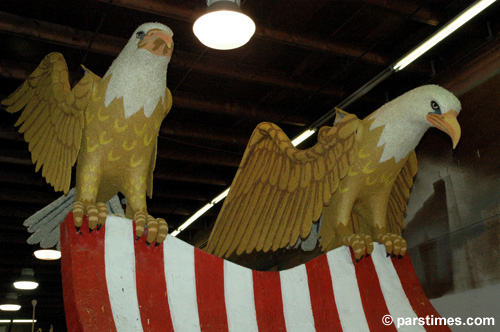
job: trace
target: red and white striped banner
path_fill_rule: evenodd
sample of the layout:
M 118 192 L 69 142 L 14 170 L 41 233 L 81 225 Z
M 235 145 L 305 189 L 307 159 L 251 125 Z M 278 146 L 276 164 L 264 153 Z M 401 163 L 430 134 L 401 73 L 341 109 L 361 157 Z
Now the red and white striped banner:
M 415 325 L 396 328 L 394 324 L 383 325 L 382 316 L 390 314 L 394 320 L 430 316 L 439 317 L 421 288 L 408 256 L 400 260 L 387 258 L 383 246 L 376 244 L 372 255 L 356 264 L 347 246 L 339 248 L 295 268 L 278 272 L 262 272 L 248 269 L 204 252 L 178 239 L 168 236 L 164 244 L 147 246 L 143 237 L 136 243 L 133 223 L 127 219 L 110 216 L 102 229 L 89 234 L 85 222 L 80 234 L 76 233 L 71 213 L 61 227 L 63 289 L 68 332 L 113 332 L 152 331 L 198 332 L 223 331 L 232 332 L 261 331 L 316 332 L 413 331 L 450 331 L 448 327 Z

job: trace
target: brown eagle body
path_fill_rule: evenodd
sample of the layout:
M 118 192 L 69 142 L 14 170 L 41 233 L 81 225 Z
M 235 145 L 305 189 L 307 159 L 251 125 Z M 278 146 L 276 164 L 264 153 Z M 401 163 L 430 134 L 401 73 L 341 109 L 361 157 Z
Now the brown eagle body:
M 414 149 L 427 129 L 433 126 L 447 133 L 452 139 L 455 147 L 460 137 L 460 128 L 456 118 L 462 106 L 457 98 L 447 90 L 435 85 L 427 85 L 410 91 L 383 106 L 363 120 L 339 110 L 337 116 L 344 117 L 332 127 L 321 127 L 316 145 L 306 150 L 300 150 L 294 147 L 280 128 L 270 123 L 262 123 L 254 131 L 208 242 L 207 250 L 216 255 L 223 257 L 255 251 L 275 251 L 295 244 L 299 238 L 304 239 L 309 235 L 313 223 L 321 217 L 320 246 L 324 252 L 342 245 L 352 246 L 357 260 L 373 251 L 373 239 L 385 245 L 388 255 L 405 255 L 406 243 L 400 235 L 403 228 L 407 201 L 417 167 Z
M 355 160 L 349 167 L 346 175 L 339 182 L 337 190 L 332 196 L 330 203 L 323 208 L 320 235 L 323 240 L 320 244 L 323 251 L 328 251 L 345 244 L 353 244 L 353 250 L 363 253 L 366 245 L 369 252 L 373 249 L 372 240 L 368 235 L 389 247 L 395 244 L 395 248 L 387 248 L 389 252 L 399 255 L 404 255 L 406 249 L 404 240 L 399 235 L 403 227 L 403 215 L 406 211 L 406 203 L 409 197 L 409 190 L 412 185 L 417 169 L 416 154 L 412 151 L 397 163 L 393 157 L 381 163 L 376 162 L 381 158 L 384 148 L 377 145 L 383 129 L 382 127 L 373 130 L 369 129 L 373 121 L 368 119 L 367 121 L 358 121 L 356 139 L 358 143 L 357 156 Z M 383 241 L 382 237 L 387 235 L 392 242 Z
M 83 214 L 88 214 L 90 229 L 103 225 L 108 213 L 105 203 L 118 192 L 123 193 L 127 201 L 126 216 L 135 220 L 137 235 L 141 237 L 147 224 L 148 230 L 148 242 L 163 242 L 168 231 L 166 220 L 154 218 L 147 213 L 146 194 L 151 197 L 153 174 L 156 159 L 157 139 L 160 127 L 172 104 L 172 97 L 166 86 L 166 73 L 173 49 L 172 31 L 160 23 L 146 23 L 137 28 L 127 44 L 102 79 L 85 68 L 86 74 L 74 88 L 70 89 L 66 62 L 60 53 L 52 53 L 46 56 L 38 67 L 17 91 L 1 102 L 11 114 L 23 110 L 16 124 L 27 142 L 37 171 L 42 167 L 42 174 L 55 190 L 67 193 L 70 187 L 72 167 L 77 160 L 75 201 L 73 210 L 76 227 L 82 226 Z

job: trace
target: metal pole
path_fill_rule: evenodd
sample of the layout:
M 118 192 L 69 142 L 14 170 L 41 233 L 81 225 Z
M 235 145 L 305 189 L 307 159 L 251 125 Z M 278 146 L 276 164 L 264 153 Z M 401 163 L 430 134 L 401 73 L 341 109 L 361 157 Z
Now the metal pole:
M 32 302 L 33 309 L 32 316 L 32 332 L 34 332 L 35 316 L 35 309 L 37 304 L 37 300 L 35 299 L 33 299 Z

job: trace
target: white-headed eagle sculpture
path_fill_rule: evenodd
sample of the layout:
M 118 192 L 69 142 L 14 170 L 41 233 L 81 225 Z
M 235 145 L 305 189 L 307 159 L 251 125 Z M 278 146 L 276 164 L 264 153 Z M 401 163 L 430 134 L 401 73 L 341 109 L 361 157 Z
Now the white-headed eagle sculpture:
M 373 240 L 385 245 L 389 255 L 403 256 L 407 250 L 405 241 L 401 236 L 410 188 L 417 170 L 417 162 L 414 150 L 427 129 L 434 127 L 443 131 L 450 136 L 455 147 L 460 138 L 461 130 L 456 118 L 461 109 L 460 101 L 449 91 L 436 85 L 426 85 L 414 89 L 389 102 L 361 121 L 355 115 L 337 111 L 344 117 L 332 127 L 324 127 L 319 131 L 317 144 L 305 150 L 296 149 L 282 130 L 272 123 L 261 123 L 253 132 L 237 172 L 208 242 L 207 251 L 221 257 L 257 251 L 275 251 L 295 244 L 299 238 L 305 239 L 309 234 L 312 226 L 321 216 L 321 227 L 319 233 L 319 245 L 324 252 L 343 245 L 351 246 L 357 260 L 373 251 Z
M 170 28 L 160 23 L 145 23 L 137 28 L 123 49 L 102 78 L 85 68 L 85 75 L 71 90 L 66 62 L 60 53 L 48 54 L 36 69 L 19 88 L 1 103 L 9 113 L 22 112 L 16 124 L 28 143 L 32 158 L 37 170 L 42 169 L 42 175 L 55 190 L 68 193 L 71 182 L 72 166 L 77 162 L 76 173 L 75 201 L 73 207 L 75 226 L 81 227 L 84 213 L 89 216 L 89 227 L 93 229 L 104 224 L 108 211 L 105 203 L 120 191 L 127 199 L 126 217 L 136 220 L 136 233 L 141 237 L 147 224 L 148 230 L 148 242 L 162 242 L 167 235 L 168 227 L 164 219 L 149 216 L 146 204 L 146 195 L 152 196 L 153 172 L 155 167 L 158 135 L 161 124 L 172 106 L 172 97 L 166 85 L 167 68 L 173 52 L 173 34 Z

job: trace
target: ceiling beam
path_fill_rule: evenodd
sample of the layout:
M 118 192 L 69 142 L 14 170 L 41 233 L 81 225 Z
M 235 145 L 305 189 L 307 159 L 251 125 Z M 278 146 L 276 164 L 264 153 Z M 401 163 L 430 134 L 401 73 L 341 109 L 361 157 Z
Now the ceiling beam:
M 213 75 L 255 83 L 317 93 L 338 97 L 344 96 L 345 91 L 335 88 L 328 88 L 322 89 L 323 84 L 315 84 L 299 81 L 288 75 L 274 71 L 267 71 L 257 67 L 236 63 L 229 67 L 227 61 L 214 57 L 204 56 L 201 61 L 197 61 L 199 56 L 188 52 L 176 50 L 172 59 L 171 65 L 187 70 L 191 69 Z M 93 32 L 74 29 L 70 27 L 19 16 L 4 12 L 0 12 L 0 31 L 60 44 L 78 49 L 87 50 L 90 41 L 94 36 Z M 102 34 L 98 34 L 92 44 L 91 51 L 116 57 L 128 40 L 121 38 Z
M 223 114 L 229 116 L 248 118 L 259 122 L 264 121 L 279 122 L 292 125 L 303 126 L 309 124 L 312 120 L 303 115 L 295 114 L 290 114 L 286 111 L 278 109 L 271 109 L 255 105 L 245 106 L 232 102 L 224 102 L 213 100 L 199 99 L 199 95 L 179 92 L 175 92 L 173 100 L 173 108 L 177 107 L 185 109 L 189 109 L 201 112 L 213 114 Z M 35 68 L 33 64 L 28 64 L 14 61 L 0 60 L 0 76 L 5 78 L 23 81 L 30 75 Z M 249 138 L 235 138 L 234 136 L 222 138 L 222 133 L 217 141 L 227 142 L 231 141 L 232 143 L 237 142 L 244 145 L 247 143 L 242 141 Z M 74 81 L 80 76 L 76 73 L 70 72 L 70 76 Z M 197 135 L 203 132 L 197 131 L 189 134 L 191 135 L 195 134 Z M 203 136 L 209 137 L 209 134 Z
M 163 1 L 157 0 L 114 0 L 113 5 L 119 6 L 131 9 L 172 18 L 173 19 L 189 22 L 193 22 L 203 13 L 199 10 L 170 5 Z M 439 17 L 436 13 L 425 7 L 419 6 L 417 3 L 405 1 L 368 0 L 364 0 L 364 1 L 373 5 L 384 8 L 400 15 L 403 15 L 413 20 L 434 26 L 438 25 L 440 21 Z M 102 2 L 109 3 L 109 0 L 98 0 Z
M 158 158 L 185 162 L 223 166 L 234 167 L 238 167 L 242 156 L 240 154 L 236 154 L 220 151 L 215 155 L 212 149 L 195 149 L 192 147 L 187 147 L 183 145 L 164 142 L 159 146 L 158 153 Z M 26 165 L 30 165 L 32 164 L 30 156 L 28 151 L 22 151 L 17 149 L 7 148 L 0 148 L 0 162 Z
M 232 101 L 220 102 L 212 101 L 214 100 L 201 99 L 194 94 L 190 94 L 179 92 L 177 92 L 173 99 L 174 107 L 178 107 L 186 109 L 192 109 L 197 111 L 215 114 L 221 114 L 241 118 L 251 119 L 259 122 L 262 121 L 266 121 L 278 123 L 283 123 L 302 127 L 312 122 L 312 119 L 300 114 L 290 114 L 283 110 L 277 109 L 271 109 L 256 105 L 243 106 Z
M 419 4 L 414 1 L 398 1 L 376 0 L 362 0 L 365 2 L 377 7 L 383 8 L 401 16 L 409 19 L 433 26 L 437 26 L 441 21 L 440 16 L 435 12 L 426 7 Z
M 216 133 L 212 131 L 208 131 L 206 126 L 194 125 L 190 123 L 178 122 L 173 123 L 169 122 L 167 117 L 166 123 L 161 127 L 159 135 L 167 137 L 184 138 L 188 138 L 233 145 L 241 148 L 241 152 L 243 153 L 244 148 L 248 142 L 249 137 L 236 137 L 233 135 L 226 134 L 220 131 Z M 8 126 L 7 128 L 2 128 L 0 135 L 0 139 L 8 140 L 11 141 L 24 142 L 22 135 L 18 133 L 15 127 Z M 0 78 L 2 70 L 0 67 Z
M 167 119 L 165 121 L 166 123 L 161 127 L 159 135 L 163 136 L 179 138 L 186 138 L 234 145 L 240 147 L 242 152 L 248 141 L 249 137 L 245 137 L 226 134 L 224 131 L 213 132 L 207 130 L 207 126 L 198 125 L 194 125 L 190 123 L 181 123 L 177 122 L 173 123 Z
M 255 37 L 289 45 L 300 48 L 329 53 L 333 55 L 352 58 L 359 58 L 365 62 L 383 66 L 390 65 L 390 60 L 381 55 L 352 47 L 336 43 L 326 40 L 313 39 L 309 36 L 289 33 L 268 27 L 258 25 L 255 33 Z M 157 0 L 114 0 L 113 5 L 119 6 L 135 10 L 149 13 L 188 22 L 194 22 L 204 11 L 183 8 L 178 6 L 169 5 L 165 1 Z M 108 3 L 108 0 L 99 0 L 99 1 Z
M 173 182 L 190 183 L 224 187 L 230 185 L 230 180 L 227 175 L 223 176 L 213 172 L 211 172 L 209 176 L 206 172 L 190 172 L 186 170 L 170 169 L 168 171 L 164 171 L 157 169 L 154 173 L 155 184 L 159 183 L 161 184 L 168 185 L 163 182 Z M 15 170 L 15 166 L 10 168 L 5 164 L 0 164 L 0 182 L 7 183 L 15 183 L 23 186 L 38 187 L 43 187 L 47 186 L 44 179 L 39 174 L 35 173 L 33 168 L 27 168 L 23 167 L 21 171 L 18 166 Z M 33 166 L 30 162 L 28 166 Z

